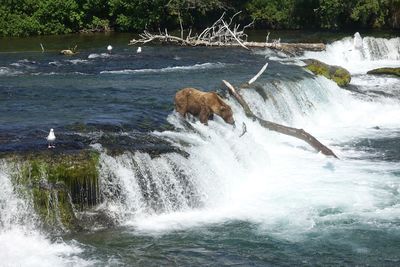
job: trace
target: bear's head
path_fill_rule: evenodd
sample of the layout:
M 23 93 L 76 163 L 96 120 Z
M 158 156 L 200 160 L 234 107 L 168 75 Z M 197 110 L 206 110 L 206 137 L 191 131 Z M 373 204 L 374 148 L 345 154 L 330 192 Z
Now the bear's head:
M 219 108 L 220 110 L 219 115 L 223 118 L 226 123 L 234 125 L 235 123 L 233 116 L 233 113 L 231 107 L 227 105 L 223 105 Z

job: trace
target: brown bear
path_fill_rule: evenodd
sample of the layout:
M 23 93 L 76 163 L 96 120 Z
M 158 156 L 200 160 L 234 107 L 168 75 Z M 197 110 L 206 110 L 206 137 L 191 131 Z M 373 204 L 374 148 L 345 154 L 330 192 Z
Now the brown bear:
M 232 111 L 231 107 L 222 100 L 217 93 L 213 92 L 203 92 L 199 90 L 192 88 L 184 88 L 177 92 L 175 96 L 175 110 L 179 113 L 185 118 L 187 113 L 189 113 L 195 116 L 199 116 L 200 122 L 208 126 L 208 120 L 213 118 L 213 114 L 216 114 L 223 118 L 225 122 L 234 125 L 234 120 Z

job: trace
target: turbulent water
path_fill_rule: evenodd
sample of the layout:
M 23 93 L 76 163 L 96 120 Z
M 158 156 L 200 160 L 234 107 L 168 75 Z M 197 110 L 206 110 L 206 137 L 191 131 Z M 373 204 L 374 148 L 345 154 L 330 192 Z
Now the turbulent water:
M 395 266 L 400 264 L 400 85 L 397 77 L 366 75 L 367 70 L 385 66 L 400 66 L 400 38 L 386 39 L 356 36 L 346 38 L 328 45 L 326 52 L 309 52 L 299 58 L 290 58 L 278 53 L 260 50 L 252 52 L 233 49 L 162 47 L 144 47 L 142 54 L 135 54 L 136 49 L 117 45 L 110 55 L 100 48 L 82 51 L 77 57 L 67 58 L 51 53 L 8 53 L 0 55 L 0 151 L 45 149 L 44 137 L 49 127 L 55 128 L 60 148 L 74 146 L 70 136 L 83 138 L 83 142 L 100 151 L 100 189 L 104 202 L 96 208 L 106 212 L 118 222 L 118 226 L 110 229 L 95 229 L 91 232 L 56 236 L 39 230 L 31 204 L 19 195 L 11 183 L 12 169 L 9 162 L 2 162 L 0 173 L 0 260 L 8 266 L 34 265 L 38 266 L 87 265 L 91 266 L 156 265 L 342 265 L 380 265 Z M 173 96 L 177 89 L 188 86 L 209 90 L 222 89 L 221 80 L 226 79 L 237 85 L 249 80 L 268 61 L 268 69 L 257 82 L 257 90 L 242 90 L 243 94 L 253 111 L 262 118 L 307 130 L 335 151 L 340 160 L 317 154 L 305 142 L 268 131 L 246 117 L 233 98 L 227 100 L 233 109 L 237 127 L 233 128 L 217 117 L 206 126 L 194 121 L 185 124 L 173 111 Z M 352 74 L 351 85 L 347 91 L 324 77 L 316 77 L 301 68 L 301 59 L 310 57 L 347 68 Z M 125 153 L 118 156 L 109 153 L 108 135 L 115 137 Z M 90 132 L 78 132 L 76 124 L 90 125 Z M 148 151 L 161 147 L 165 153 L 155 155 Z M 241 137 L 243 121 L 247 126 L 247 133 Z M 171 147 L 185 153 L 172 152 Z

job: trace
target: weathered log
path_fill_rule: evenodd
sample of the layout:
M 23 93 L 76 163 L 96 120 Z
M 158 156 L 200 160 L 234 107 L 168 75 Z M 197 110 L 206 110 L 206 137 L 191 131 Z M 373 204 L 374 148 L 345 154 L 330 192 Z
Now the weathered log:
M 230 94 L 235 97 L 235 98 L 243 108 L 246 116 L 254 120 L 259 122 L 261 126 L 268 129 L 276 132 L 294 137 L 302 140 L 306 142 L 316 150 L 321 153 L 328 156 L 332 156 L 338 158 L 331 149 L 330 149 L 317 140 L 316 138 L 302 129 L 299 129 L 286 126 L 265 120 L 261 119 L 253 113 L 247 103 L 240 94 L 230 83 L 223 79 L 223 82 L 229 90 Z
M 248 84 L 250 85 L 256 81 L 264 72 L 266 69 L 268 65 L 268 63 L 266 63 L 261 69 L 253 78 L 249 80 Z
M 255 48 L 268 48 L 282 51 L 289 54 L 294 54 L 305 51 L 320 51 L 325 50 L 325 45 L 321 43 L 314 44 L 304 43 L 281 43 L 279 39 L 271 43 L 268 42 L 268 35 L 266 41 L 267 42 L 248 42 L 247 39 L 248 35 L 243 31 L 247 28 L 253 25 L 254 21 L 239 30 L 241 24 L 235 25 L 237 24 L 232 25 L 234 17 L 238 15 L 240 11 L 231 17 L 229 23 L 224 20 L 225 13 L 211 26 L 206 28 L 198 35 L 191 37 L 191 30 L 186 38 L 184 38 L 183 33 L 183 27 L 180 19 L 180 37 L 171 35 L 165 29 L 165 33 L 160 32 L 159 34 L 153 34 L 145 30 L 140 36 L 140 39 L 132 39 L 129 44 L 131 45 L 140 44 L 145 44 L 151 42 L 157 42 L 168 43 L 192 46 L 208 46 L 231 47 L 242 47 L 248 50 L 250 47 Z
M 234 43 L 230 42 L 230 43 L 216 41 L 212 42 L 201 40 L 191 40 L 187 38 L 183 39 L 179 37 L 170 35 L 167 36 L 163 35 L 152 35 L 151 37 L 145 40 L 143 39 L 132 39 L 128 45 L 145 44 L 151 42 L 173 43 L 182 45 L 193 46 L 199 46 L 222 47 L 245 47 L 246 49 L 251 48 L 267 48 L 280 51 L 291 54 L 295 54 L 300 52 L 309 51 L 324 51 L 326 47 L 324 43 L 276 43 L 254 42 L 243 42 L 240 44 L 236 42 Z

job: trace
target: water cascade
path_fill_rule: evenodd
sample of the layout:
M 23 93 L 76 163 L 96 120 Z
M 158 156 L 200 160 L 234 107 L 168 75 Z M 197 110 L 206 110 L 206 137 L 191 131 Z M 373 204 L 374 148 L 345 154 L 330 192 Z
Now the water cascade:
M 361 74 L 365 73 L 369 70 L 379 67 L 385 66 L 386 67 L 398 67 L 398 62 L 400 59 L 400 37 L 388 39 L 383 38 L 367 37 L 362 38 L 357 32 L 354 38 L 348 37 L 328 45 L 325 52 L 306 52 L 304 56 L 306 58 L 315 58 L 329 64 L 342 66 L 347 69 L 353 74 Z
M 81 253 L 82 249 L 79 244 L 72 242 L 67 243 L 61 240 L 52 241 L 46 234 L 42 232 L 40 220 L 35 211 L 33 202 L 29 192 L 22 185 L 14 184 L 17 178 L 20 167 L 18 164 L 2 160 L 0 163 L 0 228 L 0 257 L 2 260 L 2 265 L 9 266 L 64 266 L 68 266 L 77 264 L 81 266 L 87 266 L 94 263 L 80 258 L 77 255 Z M 57 202 L 57 197 L 52 199 Z
M 288 236 L 293 236 L 293 231 L 306 232 L 324 224 L 323 214 L 331 209 L 335 210 L 330 220 L 342 220 L 343 216 L 366 216 L 375 212 L 379 213 L 383 204 L 378 196 L 384 192 L 381 186 L 376 188 L 377 178 L 360 152 L 344 149 L 342 144 L 348 143 L 348 136 L 357 133 L 363 135 L 377 134 L 373 126 L 388 127 L 399 127 L 389 118 L 400 117 L 397 100 L 380 99 L 370 102 L 340 88 L 333 82 L 321 77 L 315 78 L 308 77 L 298 80 L 265 81 L 257 91 L 249 89 L 242 91 L 251 108 L 261 117 L 289 125 L 303 127 L 318 135 L 344 158 L 340 161 L 318 155 L 307 145 L 298 140 L 267 131 L 244 116 L 243 112 L 234 99 L 230 100 L 237 121 L 246 123 L 249 131 L 240 139 L 240 129 L 233 129 L 218 118 L 207 127 L 198 122 L 190 124 L 194 129 L 188 129 L 175 113 L 169 116 L 169 120 L 179 131 L 154 132 L 153 134 L 165 138 L 189 154 L 189 158 L 173 153 L 154 158 L 142 153 L 129 153 L 116 157 L 111 157 L 103 153 L 101 157 L 101 178 L 106 178 L 101 185 L 107 209 L 124 224 L 132 225 L 145 231 L 168 230 L 235 219 L 255 222 Z M 383 173 L 391 172 L 392 165 L 382 163 Z M 382 183 L 389 185 L 393 183 L 393 177 L 385 173 L 386 180 Z M 365 113 L 374 113 L 374 118 L 365 117 Z M 324 197 L 318 196 L 320 192 L 327 192 Z

